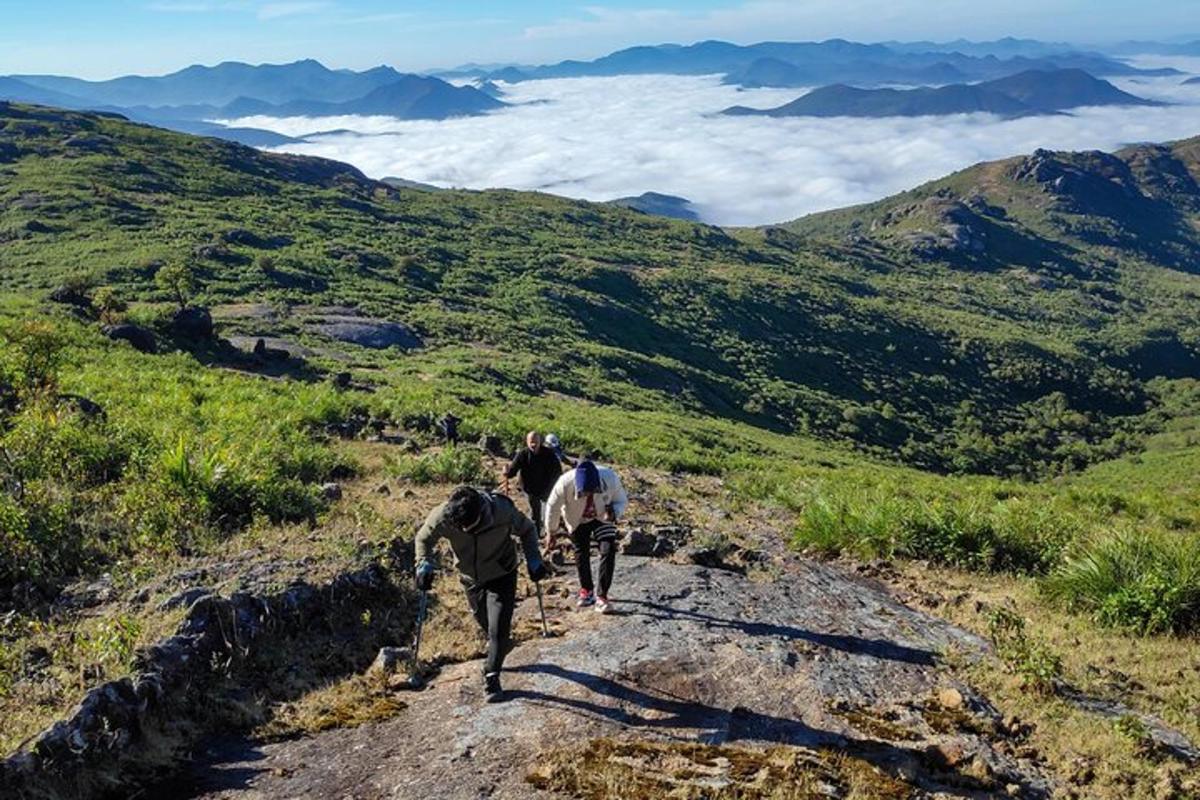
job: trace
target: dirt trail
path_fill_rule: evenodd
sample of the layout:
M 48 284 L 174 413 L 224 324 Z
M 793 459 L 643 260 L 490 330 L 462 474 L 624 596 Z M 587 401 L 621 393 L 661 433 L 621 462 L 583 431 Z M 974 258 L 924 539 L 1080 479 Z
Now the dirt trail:
M 614 615 L 572 611 L 560 596 L 547 601 L 565 636 L 522 643 L 511 655 L 505 673 L 506 703 L 485 704 L 481 696 L 478 661 L 445 668 L 424 691 L 408 695 L 409 707 L 388 721 L 263 746 L 237 739 L 215 743 L 169 786 L 170 796 L 238 800 L 257 798 L 535 798 L 556 796 L 531 785 L 526 776 L 550 753 L 581 746 L 598 737 L 743 746 L 783 745 L 851 753 L 889 774 L 914 783 L 925 796 L 1044 796 L 1050 787 L 1034 764 L 1012 758 L 994 710 L 940 665 L 946 652 L 969 658 L 985 652 L 986 645 L 974 635 L 898 603 L 883 589 L 824 564 L 801 562 L 779 581 L 758 582 L 734 573 L 625 557 L 618 567 Z M 526 600 L 518 613 L 536 615 L 536 601 Z

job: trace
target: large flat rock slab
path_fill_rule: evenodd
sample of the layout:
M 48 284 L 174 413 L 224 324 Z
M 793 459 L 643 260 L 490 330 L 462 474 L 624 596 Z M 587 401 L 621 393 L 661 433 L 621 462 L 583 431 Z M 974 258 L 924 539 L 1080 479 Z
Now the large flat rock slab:
M 1043 796 L 1048 785 L 1032 764 L 1017 762 L 995 747 L 984 730 L 991 708 L 940 666 L 942 655 L 952 650 L 969 658 L 983 654 L 987 646 L 974 635 L 897 603 L 885 590 L 827 565 L 805 562 L 775 582 L 758 582 L 734 573 L 625 557 L 618 566 L 613 615 L 573 610 L 559 594 L 547 607 L 566 635 L 524 643 L 511 654 L 505 673 L 506 702 L 487 704 L 482 699 L 478 662 L 447 667 L 424 691 L 408 695 L 409 707 L 389 721 L 261 746 L 235 740 L 217 744 L 171 786 L 176 795 L 204 798 L 530 798 L 554 796 L 533 787 L 525 778 L 543 755 L 600 737 L 752 747 L 782 745 L 857 753 L 888 773 L 910 776 L 933 796 L 982 796 L 1019 790 L 1025 798 Z M 947 711 L 978 722 L 946 728 Z M 948 695 L 959 700 L 944 710 L 935 698 Z M 526 600 L 519 614 L 536 614 L 536 602 Z M 952 753 L 950 766 L 928 753 Z M 971 780 L 961 780 L 963 765 L 971 765 Z

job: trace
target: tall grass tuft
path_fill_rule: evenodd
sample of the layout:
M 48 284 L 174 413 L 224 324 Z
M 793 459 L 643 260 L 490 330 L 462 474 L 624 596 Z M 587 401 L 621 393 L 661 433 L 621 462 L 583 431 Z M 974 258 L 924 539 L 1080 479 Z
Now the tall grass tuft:
M 1100 623 L 1141 633 L 1186 633 L 1200 629 L 1200 538 L 1193 534 L 1123 530 L 1079 545 L 1044 582 L 1044 588 L 1050 596 L 1077 610 L 1091 612 Z
M 834 555 L 845 552 L 860 557 L 897 557 L 926 560 L 966 569 L 1024 574 L 1043 574 L 1052 567 L 1065 547 L 1078 533 L 1078 522 L 1068 513 L 1042 507 L 1022 497 L 998 499 L 985 493 L 963 497 L 948 495 L 928 497 L 914 496 L 903 487 L 889 484 L 863 485 L 851 482 L 817 484 L 801 507 L 794 542 L 799 548 Z

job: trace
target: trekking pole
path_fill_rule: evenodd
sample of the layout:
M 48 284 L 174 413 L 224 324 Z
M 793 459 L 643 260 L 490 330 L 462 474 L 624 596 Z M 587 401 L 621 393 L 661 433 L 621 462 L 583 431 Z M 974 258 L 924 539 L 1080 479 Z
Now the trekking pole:
M 419 666 L 419 651 L 422 635 L 422 631 L 426 616 L 428 600 L 428 591 L 422 590 L 420 597 L 412 655 L 409 684 L 414 688 L 419 688 L 424 683 L 418 672 Z
M 539 582 L 535 582 L 536 590 L 542 627 L 542 634 L 543 638 L 550 638 L 551 634 L 548 628 L 544 606 L 542 590 Z

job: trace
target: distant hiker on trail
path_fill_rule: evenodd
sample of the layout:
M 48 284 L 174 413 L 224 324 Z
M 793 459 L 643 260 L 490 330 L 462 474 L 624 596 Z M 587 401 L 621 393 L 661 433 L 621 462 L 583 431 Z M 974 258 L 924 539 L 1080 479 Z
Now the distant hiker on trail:
M 457 444 L 459 440 L 458 425 L 462 420 L 451 412 L 449 412 L 439 420 L 438 425 L 444 439 L 447 444 Z
M 511 479 L 519 474 L 523 490 L 527 498 L 531 516 L 540 532 L 543 519 L 543 505 L 562 473 L 562 469 L 558 458 L 552 450 L 544 445 L 541 434 L 531 430 L 526 437 L 526 445 L 512 460 L 504 472 L 501 483 L 502 491 L 508 494 Z
M 550 575 L 539 552 L 537 532 L 533 522 L 520 512 L 509 498 L 469 486 L 460 486 L 454 489 L 447 502 L 433 509 L 415 537 L 416 584 L 419 591 L 428 591 L 432 586 L 435 569 L 431 553 L 437 540 L 444 537 L 449 541 L 472 614 L 488 639 L 488 649 L 484 667 L 484 690 L 489 700 L 497 700 L 501 691 L 500 674 L 505 656 L 511 647 L 511 623 L 516 600 L 518 555 L 514 537 L 520 540 L 530 577 L 536 583 Z
M 545 509 L 545 530 L 554 530 L 561 518 L 570 533 L 575 552 L 580 588 L 577 604 L 580 608 L 595 605 L 600 614 L 610 611 L 609 590 L 614 576 L 618 532 L 615 524 L 628 506 L 628 498 L 616 473 L 607 467 L 599 467 L 586 458 L 573 470 L 563 474 L 552 490 Z M 593 540 L 597 543 L 600 555 L 598 592 L 593 582 L 590 551 Z
M 558 436 L 553 433 L 548 433 L 545 438 L 545 444 L 555 455 L 561 464 L 568 467 L 574 468 L 576 464 L 575 460 L 565 454 L 561 443 Z

